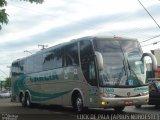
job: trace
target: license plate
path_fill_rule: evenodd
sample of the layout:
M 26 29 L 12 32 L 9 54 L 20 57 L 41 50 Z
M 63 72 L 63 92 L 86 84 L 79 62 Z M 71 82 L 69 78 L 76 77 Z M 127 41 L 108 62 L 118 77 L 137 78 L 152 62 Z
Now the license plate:
M 124 104 L 127 105 L 132 105 L 133 104 L 133 100 L 124 100 Z

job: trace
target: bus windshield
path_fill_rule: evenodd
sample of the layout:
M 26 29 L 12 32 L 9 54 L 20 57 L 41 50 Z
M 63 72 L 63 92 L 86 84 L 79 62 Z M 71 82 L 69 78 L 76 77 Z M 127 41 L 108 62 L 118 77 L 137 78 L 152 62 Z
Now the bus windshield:
M 95 41 L 95 49 L 102 54 L 104 63 L 104 69 L 101 71 L 99 71 L 99 80 L 100 86 L 113 86 L 117 87 L 124 86 L 139 86 L 143 84 L 145 84 L 145 79 L 146 81 L 144 70 L 144 64 L 141 60 L 142 54 L 142 52 L 137 41 L 125 40 L 117 41 L 119 40 L 109 40 L 99 39 Z

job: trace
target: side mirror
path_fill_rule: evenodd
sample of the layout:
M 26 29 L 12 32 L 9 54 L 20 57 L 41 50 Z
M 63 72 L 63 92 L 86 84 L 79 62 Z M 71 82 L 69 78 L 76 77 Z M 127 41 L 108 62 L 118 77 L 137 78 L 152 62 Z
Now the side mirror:
M 100 71 L 103 70 L 103 58 L 101 53 L 96 51 L 95 54 L 97 62 L 98 68 Z
M 142 58 L 140 59 L 144 60 L 145 57 L 148 56 L 151 58 L 152 62 L 152 70 L 157 70 L 157 61 L 154 55 L 150 53 L 143 53 Z

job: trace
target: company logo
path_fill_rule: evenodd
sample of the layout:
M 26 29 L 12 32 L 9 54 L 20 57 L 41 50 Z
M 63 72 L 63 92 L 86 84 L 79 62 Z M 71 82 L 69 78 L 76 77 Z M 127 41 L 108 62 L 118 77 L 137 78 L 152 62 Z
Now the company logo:
M 114 92 L 114 88 L 106 88 L 106 93 L 113 93 Z
M 134 88 L 134 91 L 148 91 L 148 87 L 137 87 L 139 88 Z

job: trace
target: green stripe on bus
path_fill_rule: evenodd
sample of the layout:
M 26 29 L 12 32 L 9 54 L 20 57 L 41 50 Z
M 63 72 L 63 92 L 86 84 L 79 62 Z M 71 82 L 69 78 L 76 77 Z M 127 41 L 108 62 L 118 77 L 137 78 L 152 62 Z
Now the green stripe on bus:
M 32 92 L 30 93 L 34 96 L 32 96 L 32 101 L 44 101 L 53 99 L 64 95 L 72 91 L 70 90 L 68 91 L 61 92 L 59 93 L 51 94 L 37 93 L 34 92 L 33 94 Z

